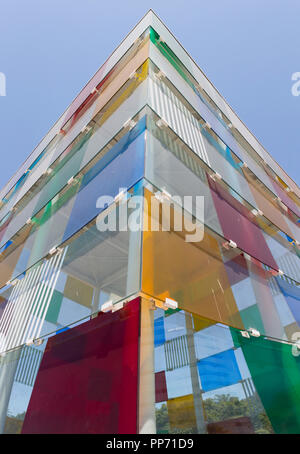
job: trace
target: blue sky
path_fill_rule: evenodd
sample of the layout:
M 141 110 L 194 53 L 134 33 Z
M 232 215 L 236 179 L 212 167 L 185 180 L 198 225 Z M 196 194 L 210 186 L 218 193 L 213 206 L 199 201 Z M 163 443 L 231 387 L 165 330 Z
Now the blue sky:
M 114 1 L 105 2 L 97 0 L 29 0 L 25 2 L 18 0 L 0 0 L 0 71 L 6 75 L 7 85 L 7 97 L 0 97 L 0 128 L 2 164 L 0 178 L 0 188 L 4 185 L 50 128 L 80 90 L 140 18 L 151 8 L 158 14 L 249 128 L 285 170 L 299 185 L 300 117 L 300 97 L 291 96 L 292 74 L 300 71 L 300 35 L 299 30 L 300 0 L 190 0 Z

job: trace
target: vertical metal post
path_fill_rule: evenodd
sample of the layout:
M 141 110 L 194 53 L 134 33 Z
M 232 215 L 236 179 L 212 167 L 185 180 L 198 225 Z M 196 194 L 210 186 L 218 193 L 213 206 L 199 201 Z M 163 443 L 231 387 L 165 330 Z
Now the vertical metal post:
M 195 411 L 196 417 L 197 431 L 200 435 L 206 433 L 206 426 L 204 417 L 204 413 L 202 396 L 202 392 L 200 386 L 200 378 L 198 373 L 196 356 L 194 340 L 194 333 L 191 314 L 185 312 L 185 318 L 187 334 L 187 342 L 189 358 L 189 363 L 191 378 L 194 401 Z
M 139 377 L 139 407 L 138 412 L 139 416 L 138 425 L 138 432 L 141 434 L 156 434 L 155 403 L 155 381 L 154 358 L 154 311 L 151 303 L 147 300 L 141 297 L 141 323 L 140 334 Z

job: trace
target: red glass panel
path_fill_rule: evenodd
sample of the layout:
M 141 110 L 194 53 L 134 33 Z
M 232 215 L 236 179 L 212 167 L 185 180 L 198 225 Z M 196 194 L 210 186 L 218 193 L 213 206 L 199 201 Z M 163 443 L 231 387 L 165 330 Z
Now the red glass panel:
M 253 218 L 251 222 L 248 210 L 239 201 L 235 199 L 219 184 L 214 181 L 210 178 L 208 178 L 209 184 L 211 189 L 214 202 L 219 219 L 224 235 L 227 239 L 235 242 L 239 248 L 265 264 L 268 265 L 274 269 L 278 270 L 278 267 L 275 261 L 260 229 Z
M 98 86 L 101 81 L 103 77 L 103 74 L 106 68 L 107 64 L 107 62 L 104 63 L 104 64 L 97 72 L 81 91 L 69 107 L 65 114 L 64 123 L 64 125 L 68 122 L 71 117 L 76 113 L 81 106 L 82 104 L 86 102 L 87 98 L 89 98 L 93 89 Z
M 140 298 L 136 298 L 119 311 L 104 314 L 72 329 L 66 331 L 49 339 L 46 348 L 37 377 L 23 426 L 22 433 L 96 433 L 134 434 L 137 430 L 138 347 L 140 311 Z
M 300 217 L 300 211 L 298 207 L 296 205 L 288 196 L 280 186 L 272 179 L 271 180 L 272 184 L 278 196 L 287 207 L 292 211 L 299 217 Z
M 155 373 L 155 401 L 156 403 L 163 402 L 168 400 L 168 396 L 167 389 L 165 371 L 163 371 Z
M 255 434 L 254 429 L 250 417 L 242 417 L 216 422 L 207 424 L 207 430 L 209 434 Z
M 232 259 L 224 263 L 230 284 L 232 286 L 245 279 L 249 277 L 249 274 L 246 260 L 244 256 L 240 254 Z

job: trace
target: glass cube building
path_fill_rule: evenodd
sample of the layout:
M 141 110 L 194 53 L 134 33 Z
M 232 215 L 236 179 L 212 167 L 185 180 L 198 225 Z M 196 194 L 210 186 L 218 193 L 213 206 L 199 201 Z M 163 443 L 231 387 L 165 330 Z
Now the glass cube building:
M 300 253 L 299 244 L 300 190 L 245 126 L 172 34 L 153 12 L 149 11 L 91 79 L 0 193 L 0 433 L 104 433 L 109 434 L 166 433 L 300 433 Z

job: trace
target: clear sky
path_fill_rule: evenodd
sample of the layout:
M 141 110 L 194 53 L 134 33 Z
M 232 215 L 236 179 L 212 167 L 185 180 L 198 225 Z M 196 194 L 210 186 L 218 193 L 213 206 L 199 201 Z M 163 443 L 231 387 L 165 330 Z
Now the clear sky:
M 0 133 L 1 161 L 0 188 L 5 184 L 81 89 L 141 17 L 151 8 L 158 14 L 249 128 L 285 170 L 299 184 L 300 120 L 300 97 L 291 96 L 292 74 L 300 71 L 300 0 L 294 0 L 142 0 L 111 1 L 89 0 L 0 0 L 0 73 L 5 73 L 7 85 L 6 97 L 0 96 Z

